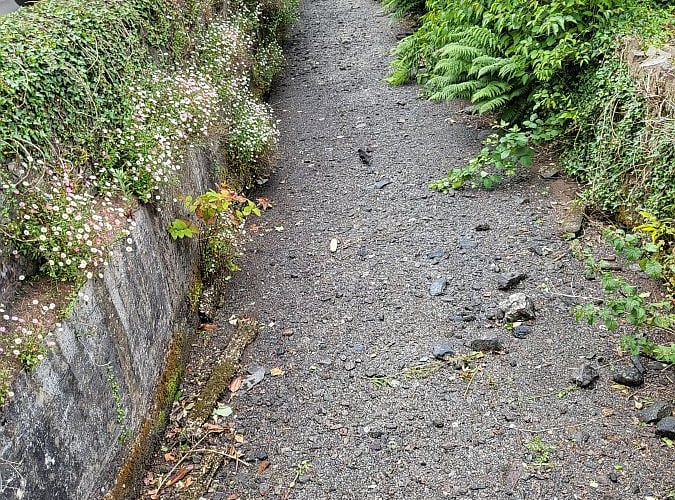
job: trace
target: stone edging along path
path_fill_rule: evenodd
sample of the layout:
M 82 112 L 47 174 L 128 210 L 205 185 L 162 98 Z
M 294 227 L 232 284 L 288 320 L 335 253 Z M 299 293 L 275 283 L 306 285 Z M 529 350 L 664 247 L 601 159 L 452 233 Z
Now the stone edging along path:
M 372 0 L 306 0 L 287 44 L 288 67 L 271 98 L 282 127 L 279 169 L 259 193 L 269 198 L 273 207 L 249 228 L 250 241 L 217 322 L 220 330 L 207 339 L 189 371 L 179 407 L 188 408 L 202 368 L 220 339 L 231 335 L 230 318 L 253 316 L 263 328 L 244 355 L 242 375 L 256 384 L 232 393 L 225 389 L 219 406 L 233 408 L 233 415 L 212 417 L 211 424 L 234 430 L 212 434 L 198 447 L 239 454 L 240 461 L 227 461 L 209 477 L 201 496 L 211 499 L 260 498 L 565 498 L 663 498 L 675 487 L 672 472 L 674 450 L 655 437 L 653 428 L 637 423 L 635 406 L 652 399 L 673 399 L 672 373 L 648 364 L 645 385 L 633 390 L 612 387 L 611 369 L 627 361 L 617 353 L 618 335 L 577 323 L 570 312 L 576 297 L 600 296 L 597 284 L 583 279 L 583 267 L 558 234 L 562 208 L 555 196 L 561 185 L 526 173 L 493 191 L 463 191 L 451 196 L 430 192 L 426 185 L 476 152 L 485 133 L 478 120 L 462 115 L 460 106 L 418 100 L 416 86 L 393 88 L 383 82 L 391 51 L 402 28 L 381 13 L 381 6 Z M 499 303 L 515 293 L 524 293 L 535 306 L 535 315 L 514 335 L 496 318 Z M 576 369 L 587 363 L 598 369 L 599 379 L 590 388 L 580 389 L 571 382 Z M 195 452 L 179 465 L 191 464 L 186 477 L 195 476 L 208 452 Z M 160 456 L 148 478 L 181 470 Z M 161 491 L 161 498 L 183 498 L 184 479 Z M 176 444 L 175 431 L 181 421 L 170 423 L 167 445 Z M 518 283 L 503 284 L 511 272 L 527 276 Z M 498 351 L 471 357 L 472 347 Z

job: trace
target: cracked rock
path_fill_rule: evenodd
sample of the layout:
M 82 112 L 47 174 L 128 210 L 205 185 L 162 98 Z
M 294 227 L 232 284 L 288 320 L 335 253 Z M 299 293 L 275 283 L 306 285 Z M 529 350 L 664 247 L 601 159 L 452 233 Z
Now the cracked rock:
M 643 422 L 648 423 L 652 423 L 663 419 L 671 415 L 673 410 L 673 406 L 671 403 L 663 401 L 656 401 L 656 402 L 642 409 L 638 414 L 638 419 Z
M 584 388 L 592 388 L 594 384 L 599 377 L 599 375 L 596 368 L 589 364 L 585 364 L 580 367 L 572 378 L 572 382 L 578 386 Z
M 511 295 L 504 301 L 500 302 L 499 307 L 504 313 L 504 320 L 507 322 L 511 322 L 535 319 L 535 314 L 534 305 L 531 299 L 523 293 L 516 293 Z

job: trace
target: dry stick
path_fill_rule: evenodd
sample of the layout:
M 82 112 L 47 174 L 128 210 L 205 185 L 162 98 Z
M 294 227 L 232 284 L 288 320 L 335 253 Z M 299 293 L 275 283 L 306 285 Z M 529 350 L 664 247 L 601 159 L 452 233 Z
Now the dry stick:
M 157 487 L 157 493 L 159 493 L 164 486 L 167 481 L 166 480 L 170 478 L 178 467 L 184 462 L 186 458 L 192 454 L 194 449 L 207 437 L 213 432 L 208 430 L 207 433 L 199 439 L 195 445 L 179 460 L 169 472 L 159 483 Z
M 208 448 L 202 448 L 198 449 L 191 449 L 187 454 L 202 453 L 208 453 L 220 455 L 224 457 L 229 458 L 234 461 L 238 464 L 240 463 L 246 466 L 250 466 L 251 464 L 235 456 L 225 452 L 219 450 Z

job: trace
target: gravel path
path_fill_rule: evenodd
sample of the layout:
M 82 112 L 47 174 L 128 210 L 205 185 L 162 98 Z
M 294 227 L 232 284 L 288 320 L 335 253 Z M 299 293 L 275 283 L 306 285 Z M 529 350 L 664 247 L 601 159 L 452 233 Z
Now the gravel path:
M 610 370 L 617 359 L 618 336 L 577 324 L 569 311 L 574 301 L 558 294 L 598 296 L 597 284 L 583 279 L 583 268 L 558 236 L 557 211 L 547 183 L 536 176 L 523 176 L 492 192 L 460 192 L 452 197 L 428 191 L 427 184 L 473 155 L 485 134 L 455 106 L 418 100 L 416 86 L 392 88 L 383 81 L 400 26 L 392 24 L 373 0 L 306 0 L 288 42 L 288 69 L 270 99 L 282 123 L 279 169 L 261 192 L 274 206 L 257 223 L 217 323 L 226 324 L 230 315 L 252 315 L 267 326 L 245 353 L 244 366 L 260 365 L 269 371 L 261 383 L 232 397 L 234 425 L 245 441 L 238 447 L 252 466 L 225 465 L 219 473 L 206 498 L 380 499 L 489 498 L 663 498 L 674 486 L 672 463 L 674 452 L 654 436 L 654 428 L 635 424 L 635 401 L 672 395 L 672 384 L 652 369 L 642 389 L 614 390 Z M 461 371 L 447 365 L 431 375 L 403 373 L 410 366 L 433 363 L 433 350 L 449 345 L 464 355 L 473 339 L 499 337 L 503 352 L 487 354 Z M 516 291 L 529 295 L 537 307 L 537 319 L 529 322 L 530 332 L 521 340 L 489 317 L 497 303 Z M 600 379 L 594 389 L 569 389 L 573 370 L 585 362 L 600 366 Z M 499 291 L 496 283 L 512 271 L 529 276 L 510 291 Z M 447 280 L 443 295 L 431 296 L 428 287 L 441 276 Z M 370 166 L 361 161 L 357 149 L 371 150 Z M 271 368 L 282 368 L 283 375 L 271 376 Z

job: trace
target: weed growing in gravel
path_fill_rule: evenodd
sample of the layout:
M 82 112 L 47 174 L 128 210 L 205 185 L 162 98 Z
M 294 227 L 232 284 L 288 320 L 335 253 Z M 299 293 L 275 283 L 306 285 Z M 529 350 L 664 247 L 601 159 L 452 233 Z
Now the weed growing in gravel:
M 296 464 L 294 474 L 294 478 L 289 484 L 289 488 L 294 488 L 296 485 L 299 478 L 309 473 L 312 468 L 312 464 L 307 460 L 303 460 Z
M 668 345 L 658 345 L 644 336 L 645 329 L 657 329 L 671 335 L 675 334 L 675 308 L 672 293 L 664 295 L 661 299 L 653 300 L 651 292 L 641 291 L 636 285 L 629 283 L 626 279 L 611 272 L 603 270 L 605 262 L 597 262 L 587 250 L 585 252 L 588 276 L 600 275 L 605 298 L 601 305 L 590 303 L 579 305 L 574 309 L 577 320 L 586 320 L 590 326 L 601 320 L 609 331 L 613 331 L 630 325 L 631 329 L 622 339 L 621 348 L 634 354 L 642 353 L 668 363 L 675 363 L 675 342 Z M 652 256 L 659 248 L 652 243 L 640 244 L 640 237 L 634 234 L 628 234 L 618 230 L 609 230 L 605 234 L 617 251 L 631 260 L 640 262 L 640 267 L 650 276 L 662 275 L 663 267 Z
M 556 465 L 550 462 L 551 453 L 557 448 L 554 445 L 547 443 L 538 435 L 537 435 L 523 445 L 531 452 L 531 459 L 529 465 L 539 467 L 553 467 Z

